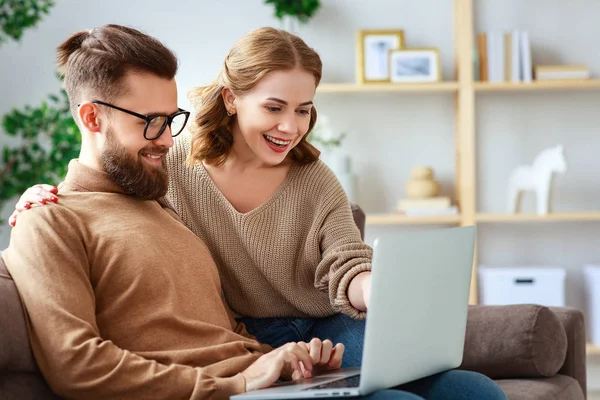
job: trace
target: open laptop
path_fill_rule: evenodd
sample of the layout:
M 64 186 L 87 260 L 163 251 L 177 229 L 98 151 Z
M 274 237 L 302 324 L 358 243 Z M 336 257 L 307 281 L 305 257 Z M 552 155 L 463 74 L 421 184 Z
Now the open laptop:
M 463 355 L 475 238 L 475 226 L 385 235 L 376 239 L 373 247 L 374 253 L 372 268 L 372 289 L 367 319 L 361 368 L 342 369 L 309 379 L 275 385 L 269 388 L 232 396 L 231 399 L 278 399 L 328 397 L 350 397 L 367 395 L 377 390 L 386 389 L 457 367 L 461 364 Z

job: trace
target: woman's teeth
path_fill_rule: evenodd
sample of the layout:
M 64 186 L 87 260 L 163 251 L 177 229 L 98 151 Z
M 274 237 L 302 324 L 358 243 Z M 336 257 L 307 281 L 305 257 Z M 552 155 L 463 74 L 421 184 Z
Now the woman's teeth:
M 292 140 L 285 141 L 274 138 L 268 135 L 264 135 L 265 138 L 270 142 L 274 144 L 282 147 L 288 145 L 291 141 Z

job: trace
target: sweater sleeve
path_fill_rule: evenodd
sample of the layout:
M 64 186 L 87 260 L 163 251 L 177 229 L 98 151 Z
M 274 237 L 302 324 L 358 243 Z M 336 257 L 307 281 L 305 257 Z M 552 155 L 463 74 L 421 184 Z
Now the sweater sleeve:
M 90 264 L 84 239 L 85 229 L 75 216 L 59 205 L 50 205 L 31 210 L 20 217 L 19 224 L 12 230 L 10 245 L 2 255 L 19 291 L 28 319 L 31 344 L 37 364 L 52 389 L 61 397 L 95 399 L 146 398 L 192 399 L 216 398 L 225 399 L 231 395 L 245 391 L 245 380 L 241 374 L 226 378 L 215 377 L 208 374 L 203 369 L 177 364 L 166 365 L 144 358 L 101 338 L 95 315 L 95 295 L 90 279 Z
M 333 183 L 327 196 L 328 201 L 324 202 L 323 221 L 320 230 L 320 242 L 321 260 L 316 269 L 315 280 L 316 287 L 329 293 L 329 298 L 334 309 L 357 319 L 362 319 L 366 318 L 366 312 L 360 311 L 352 306 L 347 293 L 349 285 L 353 278 L 360 273 L 371 270 L 372 250 L 361 238 L 360 232 L 354 221 L 349 201 L 337 179 L 333 178 Z

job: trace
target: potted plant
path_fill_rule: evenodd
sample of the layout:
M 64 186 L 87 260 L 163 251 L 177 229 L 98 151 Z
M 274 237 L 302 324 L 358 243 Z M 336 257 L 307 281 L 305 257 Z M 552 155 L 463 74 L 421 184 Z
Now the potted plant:
M 282 28 L 287 30 L 292 33 L 297 33 L 299 23 L 307 23 L 316 13 L 320 6 L 320 0 L 265 0 L 265 4 L 269 4 L 273 5 L 275 13 L 274 14 L 276 18 L 280 20 L 282 24 Z

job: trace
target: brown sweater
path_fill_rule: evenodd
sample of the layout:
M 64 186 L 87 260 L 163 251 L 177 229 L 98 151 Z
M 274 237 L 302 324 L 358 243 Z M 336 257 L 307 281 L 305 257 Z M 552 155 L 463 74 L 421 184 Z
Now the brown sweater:
M 66 398 L 102 399 L 133 398 L 182 399 L 223 398 L 245 391 L 245 381 L 240 373 L 269 348 L 262 346 L 249 336 L 242 325 L 237 326 L 223 300 L 221 286 L 216 267 L 205 245 L 179 221 L 172 211 L 164 209 L 155 201 L 145 201 L 126 195 L 104 174 L 72 161 L 58 204 L 35 208 L 19 217 L 19 223 L 12 231 L 10 246 L 2 255 L 15 281 L 28 315 L 32 349 L 42 373 L 54 391 Z
M 354 221 L 348 199 L 334 174 L 325 164 L 319 161 L 306 165 L 295 164 L 284 182 L 274 195 L 256 209 L 244 214 L 237 212 L 215 185 L 201 163 L 189 168 L 185 163 L 190 150 L 190 137 L 184 134 L 176 139 L 167 159 L 171 184 L 166 200 L 177 212 L 187 226 L 207 244 L 219 269 L 226 299 L 233 310 L 239 315 L 254 317 L 327 317 L 340 311 L 356 318 L 364 318 L 365 314 L 352 307 L 347 296 L 348 283 L 359 273 L 371 269 L 372 249 L 361 240 L 360 233 Z

